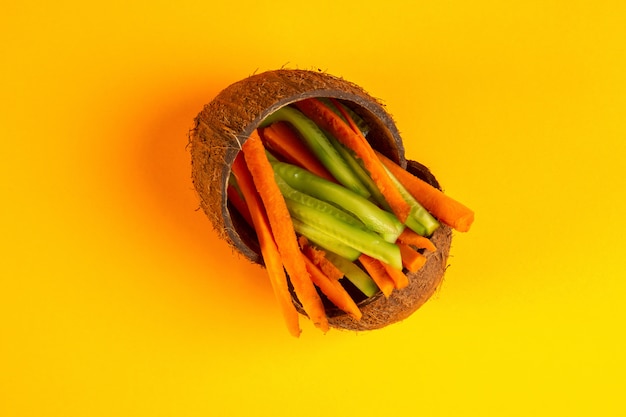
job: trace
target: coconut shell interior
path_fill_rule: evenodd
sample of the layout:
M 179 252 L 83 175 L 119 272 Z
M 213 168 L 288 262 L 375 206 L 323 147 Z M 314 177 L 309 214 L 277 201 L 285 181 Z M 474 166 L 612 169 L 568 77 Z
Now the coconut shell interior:
M 232 164 L 243 143 L 267 116 L 283 106 L 308 98 L 317 97 L 330 97 L 338 99 L 353 110 L 367 122 L 370 128 L 367 138 L 372 147 L 402 166 L 407 167 L 402 140 L 394 122 L 381 103 L 357 85 L 326 73 L 302 70 L 277 70 L 254 75 L 230 85 L 205 106 L 195 119 L 195 125 L 190 134 L 190 147 L 192 163 L 192 179 L 200 199 L 200 204 L 219 236 L 252 262 L 263 264 L 255 233 L 229 205 L 226 192 Z M 438 249 L 435 253 L 429 254 L 427 263 L 418 273 L 409 275 L 410 285 L 386 298 L 380 294 L 359 303 L 364 317 L 358 322 L 331 308 L 327 311 L 331 326 L 348 329 L 365 330 L 379 328 L 408 317 L 412 313 L 430 297 L 441 281 L 448 257 L 451 233 L 447 227 L 443 226 L 431 237 Z M 424 179 L 438 186 L 435 178 L 424 165 L 411 162 L 408 168 Z M 299 307 L 298 300 L 294 299 L 295 306 Z

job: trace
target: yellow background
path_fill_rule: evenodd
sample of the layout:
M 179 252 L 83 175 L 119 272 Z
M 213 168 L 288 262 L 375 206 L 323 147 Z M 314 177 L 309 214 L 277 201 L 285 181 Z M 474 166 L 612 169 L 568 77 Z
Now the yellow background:
M 625 415 L 625 266 L 626 8 L 623 1 L 324 1 L 253 1 L 218 1 L 3 2 L 0 11 L 1 258 L 0 319 L 0 416 L 142 416 L 361 415 L 486 416 Z M 221 89 L 251 73 L 284 67 L 327 71 L 357 83 L 385 102 L 403 135 L 408 156 L 429 165 L 449 192 L 478 213 L 470 234 L 455 234 L 446 281 L 434 297 L 410 319 L 383 330 L 363 334 L 335 331 L 322 335 L 305 320 L 300 340 L 287 335 L 263 270 L 236 257 L 215 235 L 191 186 L 187 134 L 195 116 Z

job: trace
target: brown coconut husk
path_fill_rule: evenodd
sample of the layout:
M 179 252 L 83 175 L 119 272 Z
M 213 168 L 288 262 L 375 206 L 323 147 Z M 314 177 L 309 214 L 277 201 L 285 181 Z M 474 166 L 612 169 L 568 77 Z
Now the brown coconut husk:
M 193 182 L 200 198 L 200 204 L 219 236 L 252 262 L 263 264 L 254 230 L 229 206 L 226 191 L 232 164 L 242 145 L 265 117 L 284 106 L 307 98 L 318 97 L 332 97 L 340 100 L 365 120 L 371 128 L 367 138 L 372 147 L 402 166 L 407 167 L 402 140 L 393 120 L 379 101 L 355 84 L 325 73 L 302 70 L 277 70 L 254 75 L 233 84 L 218 94 L 197 116 L 190 137 Z M 358 303 L 364 315 L 361 320 L 357 321 L 331 307 L 326 310 L 332 327 L 356 330 L 372 330 L 405 319 L 421 306 L 433 293 L 441 282 L 446 266 L 451 239 L 451 230 L 443 226 L 431 237 L 438 250 L 433 253 L 426 253 L 428 260 L 419 272 L 409 274 L 409 286 L 401 290 L 395 290 L 388 299 L 379 294 Z M 426 167 L 410 161 L 408 169 L 435 186 L 439 186 L 435 178 Z M 294 296 L 294 304 L 302 311 L 298 301 Z

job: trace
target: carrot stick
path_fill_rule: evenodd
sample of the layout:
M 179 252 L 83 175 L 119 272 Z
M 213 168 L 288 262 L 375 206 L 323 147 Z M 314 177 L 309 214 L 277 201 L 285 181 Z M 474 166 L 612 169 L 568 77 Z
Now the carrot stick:
M 432 241 L 426 237 L 420 235 L 409 228 L 405 228 L 402 232 L 397 239 L 396 243 L 401 243 L 413 246 L 419 249 L 425 249 L 430 252 L 436 251 L 436 248 Z
M 361 131 L 353 119 L 346 110 L 337 100 L 333 98 L 329 98 L 329 99 L 338 110 L 346 121 L 352 131 L 362 136 L 362 132 Z
M 404 267 L 411 272 L 415 272 L 419 270 L 426 262 L 427 258 L 409 245 L 402 243 L 396 243 L 400 249 L 402 261 Z
M 229 185 L 227 188 L 227 195 L 228 199 L 233 205 L 238 212 L 242 215 L 244 219 L 249 225 L 253 225 L 253 221 L 248 207 L 246 202 L 233 186 Z
M 362 316 L 362 313 L 354 301 L 348 293 L 338 281 L 330 278 L 323 273 L 303 252 L 301 255 L 314 284 L 318 286 L 322 292 L 333 304 L 356 320 L 360 320 Z
M 296 294 L 306 313 L 315 326 L 326 332 L 329 328 L 328 321 L 322 301 L 311 280 L 305 264 L 302 259 L 296 236 L 289 212 L 283 197 L 274 178 L 274 173 L 266 154 L 260 137 L 255 130 L 242 147 L 245 160 L 266 211 L 271 229 L 279 251 L 281 259 L 293 285 Z
M 301 235 L 298 240 L 302 252 L 328 277 L 334 280 L 340 280 L 345 275 L 330 261 L 326 258 L 326 254 L 324 251 L 310 245 L 307 238 Z
M 301 167 L 329 181 L 336 182 L 335 178 L 329 172 L 306 146 L 294 130 L 287 122 L 276 122 L 261 130 L 261 135 L 264 143 L 268 148 L 284 158 L 285 161 Z
M 395 287 L 395 283 L 384 268 L 383 263 L 365 254 L 360 254 L 359 260 L 385 297 L 389 297 Z
M 395 163 L 381 154 L 377 153 L 379 159 L 417 200 L 422 206 L 443 223 L 461 232 L 468 232 L 474 220 L 474 212 L 459 202 L 453 199 L 434 187 L 405 170 Z
M 288 286 L 287 279 L 279 253 L 271 231 L 268 219 L 259 196 L 254 187 L 252 176 L 246 166 L 244 160 L 240 153 L 233 163 L 232 168 L 245 199 L 246 209 L 257 234 L 266 269 L 276 298 L 289 331 L 293 336 L 298 337 L 301 332 L 298 313 L 293 304 Z
M 392 211 L 400 221 L 404 222 L 412 210 L 408 203 L 404 200 L 375 154 L 373 150 L 356 125 L 354 130 L 339 116 L 317 99 L 307 99 L 295 103 L 296 107 L 319 126 L 334 135 L 340 142 L 353 151 L 363 162 L 364 166 L 390 206 Z M 346 119 L 352 120 L 342 107 L 338 107 Z
M 383 262 L 378 261 L 383 265 L 385 270 L 394 282 L 394 287 L 397 289 L 401 289 L 406 287 L 409 285 L 409 281 L 407 275 L 401 270 L 394 268 L 388 264 Z

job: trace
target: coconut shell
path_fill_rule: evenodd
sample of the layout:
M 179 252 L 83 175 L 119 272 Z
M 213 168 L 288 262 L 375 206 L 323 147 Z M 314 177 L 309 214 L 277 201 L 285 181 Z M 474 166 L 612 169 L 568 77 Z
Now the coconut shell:
M 402 139 L 391 116 L 385 110 L 381 102 L 353 83 L 325 73 L 302 70 L 277 70 L 254 75 L 230 85 L 205 106 L 195 119 L 195 125 L 190 134 L 190 147 L 192 163 L 192 179 L 200 199 L 200 204 L 219 236 L 251 261 L 262 265 L 263 261 L 254 231 L 234 210 L 230 210 L 226 192 L 232 164 L 242 145 L 265 117 L 282 107 L 294 102 L 313 97 L 330 97 L 338 99 L 364 119 L 370 128 L 368 139 L 372 147 L 403 167 L 407 167 Z M 451 230 L 443 225 L 431 237 L 438 251 L 426 254 L 428 261 L 418 272 L 409 274 L 409 286 L 401 290 L 395 290 L 389 298 L 378 294 L 359 303 L 364 317 L 358 322 L 341 312 L 328 308 L 327 312 L 331 326 L 344 329 L 365 330 L 380 328 L 408 317 L 430 297 L 441 282 L 445 270 L 451 239 Z M 431 184 L 438 186 L 436 179 L 425 166 L 411 161 L 407 168 Z M 298 300 L 294 296 L 294 304 L 301 310 Z

